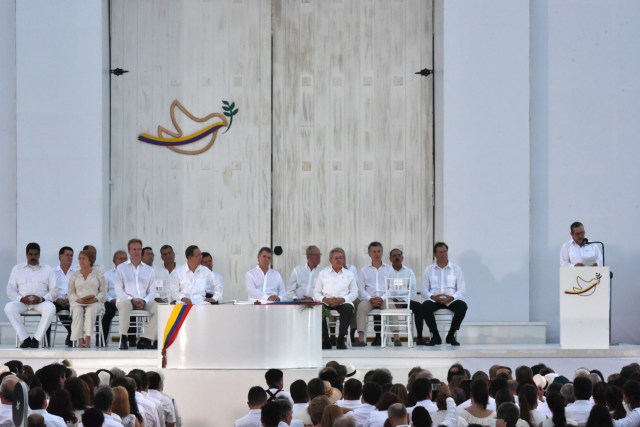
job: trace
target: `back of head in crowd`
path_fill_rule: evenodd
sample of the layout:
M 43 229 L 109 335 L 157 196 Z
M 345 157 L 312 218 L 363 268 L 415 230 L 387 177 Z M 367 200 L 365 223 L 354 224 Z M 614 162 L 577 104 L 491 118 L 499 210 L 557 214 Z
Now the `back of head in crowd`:
M 363 402 L 375 406 L 380 399 L 382 395 L 382 388 L 380 384 L 373 382 L 365 382 L 363 386 L 362 393 L 362 398 Z
M 506 427 L 515 427 L 518 421 L 519 417 L 519 411 L 517 406 L 514 403 L 506 402 L 500 405 L 497 409 L 496 418 L 504 420 L 506 424 Z
M 426 408 L 418 406 L 413 409 L 411 416 L 411 419 L 413 427 L 431 427 L 433 423 L 430 415 Z
M 362 384 L 359 380 L 354 378 L 351 378 L 345 382 L 343 388 L 343 394 L 344 400 L 360 400 L 362 393 L 363 388 Z
M 309 399 L 307 391 L 307 385 L 304 380 L 300 379 L 295 381 L 291 384 L 289 388 L 290 394 L 294 403 L 308 403 Z
M 32 414 L 28 416 L 26 426 L 29 427 L 44 427 L 46 426 L 44 418 L 41 414 Z M 9 424 L 12 425 L 14 424 Z
M 479 405 L 484 409 L 486 409 L 488 402 L 488 386 L 485 380 L 478 380 L 471 384 L 471 395 L 475 403 Z
M 281 420 L 281 409 L 278 403 L 274 400 L 266 403 L 261 409 L 261 415 L 260 419 L 263 427 L 277 427 Z
M 278 389 L 282 387 L 283 377 L 283 372 L 278 369 L 269 369 L 265 374 L 265 378 L 267 385 L 271 388 L 278 388 Z
M 81 418 L 82 420 L 83 427 L 101 427 L 104 422 L 104 414 L 99 410 L 95 408 L 87 408 L 83 413 Z
M 248 393 L 248 406 L 252 409 L 258 409 L 262 407 L 266 403 L 267 399 L 267 395 L 264 389 L 258 386 L 253 386 L 255 387 L 251 387 Z
M 576 400 L 589 400 L 592 395 L 592 389 L 593 385 L 590 379 L 585 376 L 580 376 L 574 379 L 573 388 L 573 392 Z

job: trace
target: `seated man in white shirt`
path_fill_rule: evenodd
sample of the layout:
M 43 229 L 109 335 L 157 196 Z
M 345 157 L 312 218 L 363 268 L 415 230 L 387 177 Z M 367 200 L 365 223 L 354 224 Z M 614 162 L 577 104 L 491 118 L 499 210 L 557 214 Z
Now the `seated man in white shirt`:
M 247 292 L 249 301 L 254 302 L 258 301 L 267 302 L 277 302 L 285 299 L 285 288 L 283 280 L 279 272 L 271 268 L 272 250 L 267 247 L 263 247 L 259 250 L 258 257 L 258 265 L 245 273 L 245 285 Z
M 153 268 L 142 262 L 142 240 L 134 238 L 128 242 L 129 260 L 119 265 L 117 269 L 118 280 L 116 284 L 117 306 L 119 317 L 120 350 L 128 350 L 128 339 L 127 335 L 129 328 L 131 310 L 147 310 L 150 314 L 150 319 L 142 335 L 137 344 L 137 349 L 157 349 L 157 305 L 154 299 L 156 294 L 155 279 L 155 273 Z
M 321 257 L 321 251 L 317 246 L 311 245 L 306 248 L 306 257 L 307 261 L 303 264 L 296 266 L 293 270 L 286 286 L 287 296 L 287 300 L 300 301 L 313 301 L 313 294 L 315 281 L 321 269 L 320 265 Z
M 361 301 L 358 305 L 356 313 L 359 338 L 358 342 L 353 344 L 355 346 L 366 346 L 366 342 L 365 331 L 369 312 L 375 309 L 386 308 L 385 279 L 391 275 L 392 269 L 390 265 L 382 262 L 383 248 L 380 242 L 374 241 L 369 244 L 368 249 L 368 253 L 372 261 L 360 270 L 360 297 Z M 380 323 L 379 316 L 374 316 L 374 322 L 375 338 L 371 345 L 376 346 L 381 346 L 380 333 Z
M 294 419 L 300 420 L 304 424 L 311 424 L 311 420 L 307 411 L 309 399 L 309 396 L 307 390 L 307 385 L 305 381 L 301 379 L 292 382 L 289 389 L 293 402 L 292 410 Z
M 102 327 L 105 344 L 109 344 L 106 342 L 110 332 L 112 320 L 115 316 L 117 312 L 117 301 L 116 290 L 115 290 L 118 279 L 116 268 L 121 264 L 127 261 L 127 253 L 123 250 L 116 250 L 113 257 L 114 268 L 105 272 L 104 275 L 107 286 L 107 295 L 105 303 L 105 312 L 102 318 Z M 131 345 L 135 345 L 135 341 L 133 339 Z M 133 329 L 128 332 L 135 332 Z M 99 344 L 99 339 L 95 341 Z
M 248 399 L 247 404 L 249 408 L 249 412 L 244 416 L 234 422 L 234 427 L 252 427 L 261 426 L 261 408 L 267 403 L 267 395 L 263 388 L 259 386 L 250 387 L 248 394 Z
M 337 310 L 340 315 L 340 325 L 336 347 L 338 349 L 346 349 L 345 339 L 353 314 L 354 309 L 353 302 L 358 297 L 358 290 L 354 275 L 350 271 L 343 267 L 345 258 L 344 251 L 340 248 L 333 248 L 330 253 L 330 261 L 331 265 L 320 272 L 316 281 L 314 292 L 314 300 L 321 302 L 329 309 Z M 322 349 L 331 349 L 332 345 L 330 340 L 326 318 L 323 317 L 322 342 Z
M 15 265 L 11 272 L 7 286 L 7 294 L 9 301 L 5 307 L 5 313 L 21 342 L 20 348 L 38 348 L 44 336 L 47 329 L 52 322 L 56 311 L 53 301 L 57 298 L 57 286 L 54 272 L 52 268 L 39 262 L 40 256 L 40 246 L 36 243 L 29 243 L 26 247 L 27 263 Z M 29 310 L 34 310 L 40 313 L 41 317 L 35 333 L 32 338 L 26 330 L 20 314 Z
M 630 410 L 625 418 L 616 420 L 614 420 L 614 427 L 636 427 L 640 426 L 640 382 L 633 380 L 628 380 L 623 386 L 623 396 L 624 402 L 628 405 Z
M 202 252 L 202 257 L 201 264 L 206 267 L 211 271 L 214 276 L 215 280 L 219 283 L 224 287 L 224 279 L 222 275 L 214 270 L 213 269 L 213 258 L 211 252 Z M 213 289 L 207 289 L 207 297 L 213 297 L 214 292 Z
M 422 305 L 424 319 L 432 335 L 428 346 L 440 345 L 442 341 L 438 331 L 434 313 L 440 309 L 446 309 L 453 312 L 453 318 L 445 342 L 454 346 L 460 345 L 455 336 L 455 332 L 459 329 L 467 311 L 467 304 L 462 300 L 466 289 L 466 284 L 461 268 L 448 260 L 448 245 L 443 242 L 437 242 L 434 246 L 433 250 L 436 261 L 425 269 L 423 280 L 422 296 L 425 300 Z
M 353 410 L 358 426 L 364 426 L 367 422 L 371 414 L 376 411 L 375 405 L 380 399 L 383 393 L 381 385 L 375 382 L 364 382 L 362 390 L 362 405 L 361 405 Z
M 171 299 L 179 304 L 217 304 L 222 296 L 222 284 L 218 283 L 209 269 L 201 264 L 201 251 L 196 245 L 191 245 L 186 248 L 185 253 L 187 260 L 185 264 L 174 269 L 169 278 L 169 284 Z M 214 290 L 213 297 L 207 297 L 206 294 L 209 288 Z
M 161 247 L 160 252 L 162 263 L 161 265 L 155 267 L 155 275 L 157 284 L 161 283 L 161 286 L 156 286 L 157 293 L 155 301 L 159 303 L 168 303 L 169 302 L 169 278 L 172 272 L 176 269 L 177 265 L 175 261 L 175 253 L 171 245 L 166 244 Z
M 53 301 L 56 308 L 56 313 L 70 310 L 70 305 L 68 297 L 68 283 L 70 276 L 77 270 L 72 266 L 74 250 L 69 246 L 65 246 L 59 249 L 59 264 L 54 270 L 58 292 L 56 300 Z M 69 347 L 74 347 L 70 338 L 71 332 L 71 315 L 58 314 L 59 319 L 67 331 L 67 335 L 64 343 Z M 51 346 L 50 336 L 51 326 L 47 329 L 47 339 L 49 342 L 49 346 Z
M 597 244 L 589 244 L 585 236 L 585 230 L 582 222 L 573 222 L 570 227 L 570 234 L 572 239 L 562 245 L 560 252 L 560 266 L 567 266 L 576 267 L 585 266 L 603 266 L 603 257 L 600 248 Z
M 590 379 L 586 377 L 578 377 L 574 379 L 573 388 L 574 395 L 576 399 L 573 403 L 570 403 L 566 406 L 565 411 L 566 418 L 576 421 L 581 426 L 585 425 L 593 405 L 591 400 L 593 385 Z

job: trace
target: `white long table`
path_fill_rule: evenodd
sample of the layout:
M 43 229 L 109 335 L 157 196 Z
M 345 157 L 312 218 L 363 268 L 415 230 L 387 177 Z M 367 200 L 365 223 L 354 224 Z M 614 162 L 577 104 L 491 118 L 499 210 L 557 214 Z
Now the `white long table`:
M 182 326 L 175 341 L 167 351 L 167 362 L 166 369 L 269 369 L 316 368 L 322 365 L 321 334 L 321 306 L 308 308 L 296 305 L 224 305 L 197 305 L 192 308 Z M 164 330 L 174 305 L 158 305 L 158 311 L 159 367 L 162 362 L 161 351 L 164 339 Z

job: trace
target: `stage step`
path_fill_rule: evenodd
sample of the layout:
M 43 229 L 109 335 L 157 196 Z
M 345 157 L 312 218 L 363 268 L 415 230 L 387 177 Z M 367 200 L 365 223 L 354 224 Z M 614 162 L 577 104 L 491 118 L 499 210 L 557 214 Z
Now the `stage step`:
M 457 337 L 458 341 L 468 344 L 546 344 L 546 322 L 463 322 L 461 328 L 458 332 Z M 442 337 L 446 336 L 446 331 L 442 331 Z

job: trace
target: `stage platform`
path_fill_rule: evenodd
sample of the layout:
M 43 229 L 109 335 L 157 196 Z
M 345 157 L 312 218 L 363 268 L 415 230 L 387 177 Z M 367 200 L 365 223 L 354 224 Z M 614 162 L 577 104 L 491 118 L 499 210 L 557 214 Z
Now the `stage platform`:
M 119 351 L 115 343 L 105 349 L 73 349 L 62 347 L 50 349 L 18 349 L 11 345 L 0 345 L 0 364 L 16 358 L 36 369 L 50 363 L 68 359 L 79 374 L 102 368 L 109 369 L 116 366 L 126 371 L 135 368 L 150 370 L 161 370 L 165 376 L 165 390 L 176 398 L 183 417 L 183 425 L 191 427 L 211 427 L 210 413 L 220 414 L 217 425 L 227 427 L 246 412 L 246 393 L 251 386 L 257 385 L 264 386 L 264 370 L 190 370 L 160 369 L 158 352 L 147 350 Z M 623 344 L 600 350 L 562 350 L 558 344 L 512 344 L 508 345 L 468 344 L 458 347 L 444 345 L 433 347 L 389 347 L 384 349 L 371 347 L 342 350 L 323 350 L 322 355 L 323 364 L 331 360 L 352 364 L 357 370 L 356 378 L 362 379 L 367 370 L 382 367 L 388 368 L 394 376 L 394 382 L 406 383 L 408 370 L 417 365 L 431 370 L 436 378 L 445 379 L 448 367 L 457 361 L 471 371 L 482 370 L 487 371 L 492 364 L 500 364 L 514 368 L 520 365 L 531 365 L 542 362 L 552 367 L 558 373 L 572 378 L 574 370 L 579 367 L 598 369 L 606 376 L 619 371 L 621 367 L 632 362 L 640 361 L 640 346 Z M 285 369 L 285 388 L 297 378 L 307 381 L 317 375 L 318 369 Z

